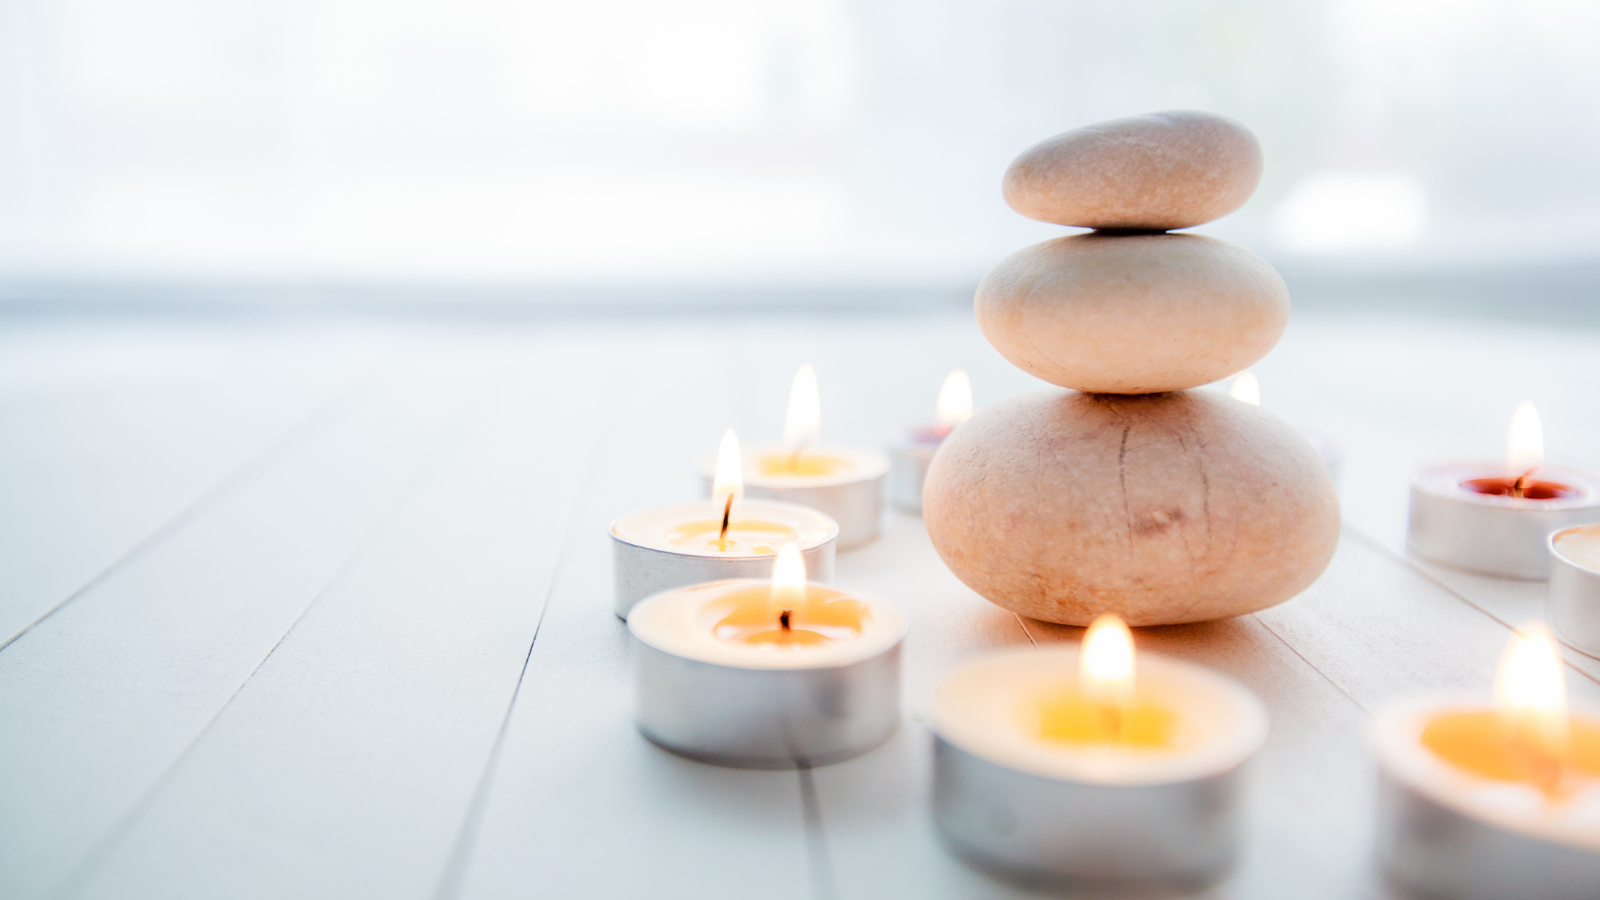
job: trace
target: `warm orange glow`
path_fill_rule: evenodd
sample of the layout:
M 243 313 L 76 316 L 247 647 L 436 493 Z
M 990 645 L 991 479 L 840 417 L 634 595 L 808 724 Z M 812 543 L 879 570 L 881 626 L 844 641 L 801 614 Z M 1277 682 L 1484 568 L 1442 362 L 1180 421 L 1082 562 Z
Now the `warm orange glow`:
M 1564 757 L 1554 758 L 1531 752 L 1523 734 L 1498 710 L 1459 710 L 1440 713 L 1426 724 L 1421 735 L 1421 743 L 1439 758 L 1464 771 L 1489 780 L 1523 783 L 1538 788 L 1553 798 L 1559 798 L 1580 780 L 1600 779 L 1600 723 L 1578 716 L 1569 716 L 1567 749 Z
M 722 436 L 717 457 L 713 482 L 712 497 L 719 507 L 725 504 L 727 497 L 731 494 L 736 502 L 743 494 L 741 450 L 734 431 L 730 429 Z
M 1496 704 L 1493 710 L 1456 710 L 1435 715 L 1425 726 L 1420 737 L 1422 744 L 1440 759 L 1481 778 L 1527 784 L 1541 789 L 1552 801 L 1566 797 L 1579 781 L 1600 777 L 1600 723 L 1569 714 L 1566 701 L 1563 663 L 1554 639 L 1541 622 L 1524 625 L 1508 644 L 1495 683 Z
M 1512 474 L 1519 475 L 1536 470 L 1544 464 L 1544 454 L 1542 424 L 1536 409 L 1531 401 L 1523 401 L 1514 411 L 1507 434 L 1507 461 Z
M 829 476 L 850 469 L 849 460 L 828 456 L 814 452 L 809 454 L 795 454 L 789 453 L 778 455 L 770 454 L 760 456 L 756 461 L 758 470 L 765 475 Z
M 664 532 L 665 539 L 674 546 L 723 552 L 746 552 L 756 554 L 771 554 L 785 542 L 797 539 L 798 534 L 794 528 L 787 525 L 754 519 L 730 518 L 730 526 L 725 535 L 721 532 L 721 518 L 714 520 L 698 520 L 681 523 Z
M 1135 694 L 1135 656 L 1131 633 L 1126 624 L 1118 616 L 1107 614 L 1096 619 L 1086 631 L 1079 660 L 1079 680 L 1082 691 L 1090 700 L 1108 706 L 1127 706 L 1133 702 Z
M 1514 727 L 1531 752 L 1556 761 L 1565 756 L 1569 735 L 1569 728 L 1563 663 L 1553 637 L 1542 623 L 1535 622 L 1522 626 L 1522 634 L 1513 635 L 1502 660 L 1495 684 L 1496 704 L 1501 713 Z
M 1108 706 L 1092 701 L 1080 691 L 1068 691 L 1042 699 L 1037 708 L 1038 732 L 1044 739 L 1075 744 L 1108 745 L 1152 750 L 1175 747 L 1179 744 L 1180 719 L 1170 708 L 1153 702 L 1137 702 L 1129 706 Z
M 831 587 L 808 584 L 804 559 L 797 545 L 789 543 L 779 549 L 770 583 L 747 582 L 720 597 L 705 609 L 712 618 L 714 633 L 723 640 L 742 643 L 777 651 L 819 646 L 859 638 L 870 612 L 865 604 Z
M 1261 405 L 1261 396 L 1259 380 L 1251 371 L 1246 370 L 1236 376 L 1229 389 L 1229 394 L 1232 398 L 1251 405 Z
M 802 604 L 793 610 L 789 629 L 785 629 L 775 620 L 771 607 L 771 585 L 755 583 L 723 594 L 707 606 L 705 613 L 716 636 L 722 640 L 781 651 L 828 645 L 859 638 L 870 615 L 870 607 L 837 589 L 821 585 L 807 585 Z
M 783 439 L 785 447 L 796 455 L 819 440 L 820 432 L 820 393 L 814 368 L 809 364 L 803 364 L 797 371 L 792 382 L 784 424 Z
M 786 611 L 791 615 L 805 605 L 807 589 L 807 576 L 804 560 L 797 545 L 790 542 L 781 547 L 775 561 L 769 593 L 769 620 L 779 621 Z
M 939 392 L 936 409 L 936 420 L 939 428 L 946 431 L 952 429 L 967 420 L 972 415 L 973 407 L 972 389 L 967 373 L 959 368 L 950 372 L 945 379 Z
M 1040 736 L 1050 741 L 1149 750 L 1170 749 L 1180 743 L 1180 719 L 1174 710 L 1160 703 L 1140 698 L 1136 689 L 1136 658 L 1131 633 L 1126 624 L 1116 615 L 1101 615 L 1086 631 L 1080 654 L 1078 680 L 1074 688 L 1042 696 L 1033 710 Z

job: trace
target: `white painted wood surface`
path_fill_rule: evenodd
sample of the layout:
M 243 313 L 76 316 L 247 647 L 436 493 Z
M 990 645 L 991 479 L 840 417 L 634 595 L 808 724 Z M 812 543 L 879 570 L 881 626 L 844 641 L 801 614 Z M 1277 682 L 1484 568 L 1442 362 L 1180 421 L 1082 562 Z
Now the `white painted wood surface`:
M 805 360 L 819 368 L 828 438 L 877 445 L 892 427 L 927 417 L 944 371 L 967 367 L 981 404 L 1037 385 L 989 350 L 967 315 L 606 319 L 487 325 L 0 324 L 0 882 L 0 897 L 734 897 L 1032 897 L 967 868 L 940 847 L 927 816 L 929 738 L 922 719 L 934 684 L 959 660 L 993 646 L 1078 639 L 1077 630 L 1017 618 L 972 594 L 942 567 L 917 517 L 889 514 L 882 540 L 838 559 L 838 581 L 899 602 L 914 618 L 906 650 L 907 721 L 889 745 L 853 761 L 804 773 L 730 771 L 677 759 L 642 740 L 631 727 L 626 630 L 610 613 L 608 521 L 624 509 L 692 495 L 694 459 L 730 424 L 752 438 L 777 432 L 791 370 Z M 1343 442 L 1345 535 L 1330 571 L 1301 597 L 1260 614 L 1220 623 L 1139 631 L 1140 645 L 1214 666 L 1258 690 L 1272 711 L 1273 733 L 1251 774 L 1246 859 L 1215 897 L 1383 897 L 1370 863 L 1372 770 L 1362 733 L 1374 707 L 1411 691 L 1487 689 L 1510 627 L 1542 613 L 1543 586 L 1463 575 L 1408 559 L 1403 549 L 1407 475 L 1416 464 L 1456 456 L 1498 457 L 1511 408 L 1525 396 L 1540 404 L 1551 458 L 1600 470 L 1600 421 L 1591 387 L 1600 334 L 1451 321 L 1298 317 L 1283 345 L 1258 367 L 1267 407 Z M 1600 661 L 1570 654 L 1573 696 L 1600 698 Z

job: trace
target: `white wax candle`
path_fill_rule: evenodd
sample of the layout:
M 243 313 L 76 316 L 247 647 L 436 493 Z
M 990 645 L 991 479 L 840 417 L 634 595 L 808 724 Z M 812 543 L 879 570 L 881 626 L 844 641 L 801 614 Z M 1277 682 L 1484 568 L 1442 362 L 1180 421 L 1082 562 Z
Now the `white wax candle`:
M 1418 555 L 1453 567 L 1495 576 L 1543 580 L 1550 576 L 1548 537 L 1556 529 L 1593 520 L 1600 514 L 1600 477 L 1556 465 L 1539 468 L 1525 485 L 1524 496 L 1514 496 L 1514 486 L 1523 475 L 1501 463 L 1448 463 L 1420 469 L 1412 478 L 1407 546 Z
M 617 539 L 636 546 L 675 554 L 722 558 L 775 557 L 778 548 L 787 543 L 794 543 L 804 552 L 835 538 L 838 528 L 831 518 L 813 509 L 792 503 L 750 499 L 735 502 L 726 543 L 719 539 L 723 507 L 721 503 L 704 500 L 643 509 L 626 514 L 612 523 L 611 532 Z
M 790 450 L 778 444 L 762 444 L 746 447 L 741 454 L 746 497 L 762 497 L 806 505 L 826 513 L 839 524 L 839 549 L 850 549 L 865 544 L 878 536 L 883 484 L 891 464 L 889 458 L 879 451 L 834 444 L 812 445 L 797 456 Z M 703 489 L 710 494 L 713 485 L 716 457 L 708 454 L 700 461 Z
M 1244 687 L 1205 668 L 1149 653 L 1137 654 L 1137 692 L 1140 702 L 1158 705 L 1174 715 L 1173 737 L 1164 747 L 1136 747 L 1062 741 L 1042 735 L 1039 720 L 1040 708 L 1053 698 L 1076 690 L 1079 650 L 1075 645 L 1040 649 L 1024 647 L 991 654 L 956 671 L 937 689 L 934 728 L 943 739 L 971 754 L 1007 768 L 1047 778 L 1105 785 L 1150 785 L 1195 780 L 1231 770 L 1252 755 L 1266 738 L 1267 717 L 1259 701 Z
M 827 640 L 812 644 L 780 647 L 769 644 L 754 644 L 740 638 L 719 635 L 719 626 L 735 612 L 729 604 L 739 595 L 768 589 L 771 581 L 760 579 L 732 579 L 662 592 L 636 605 L 628 618 L 629 629 L 637 639 L 648 646 L 681 659 L 741 669 L 797 669 L 841 666 L 865 660 L 888 651 L 904 639 L 908 622 L 899 611 L 888 603 L 813 582 L 807 585 L 808 602 L 853 600 L 860 610 L 855 627 L 827 627 Z M 797 628 L 809 628 L 810 623 L 802 612 L 797 619 Z
M 769 574 L 780 547 L 793 542 L 806 561 L 810 571 L 820 578 L 831 578 L 839 526 L 829 515 L 812 508 L 787 502 L 764 500 L 735 500 L 727 540 L 721 539 L 722 502 L 703 500 L 635 511 L 619 518 L 609 527 L 613 542 L 616 586 L 614 612 L 626 619 L 635 604 L 646 597 L 670 588 L 725 579 Z
M 837 444 L 820 444 L 809 447 L 797 455 L 791 450 L 777 443 L 759 443 L 745 447 L 742 458 L 745 489 L 790 490 L 800 488 L 830 487 L 867 481 L 880 477 L 888 471 L 890 463 L 886 455 L 876 450 Z M 701 460 L 701 474 L 708 478 L 714 474 L 715 456 L 709 455 Z
M 1440 805 L 1475 820 L 1503 829 L 1548 841 L 1600 852 L 1600 781 L 1591 774 L 1572 780 L 1573 793 L 1554 801 L 1533 783 L 1485 778 L 1446 762 L 1423 745 L 1423 730 L 1440 715 L 1487 710 L 1485 702 L 1469 697 L 1415 698 L 1396 703 L 1381 711 L 1372 728 L 1372 739 L 1381 768 L 1392 777 Z M 1592 721 L 1600 720 L 1600 710 L 1573 710 Z M 1526 877 L 1537 879 L 1538 874 L 1529 872 Z

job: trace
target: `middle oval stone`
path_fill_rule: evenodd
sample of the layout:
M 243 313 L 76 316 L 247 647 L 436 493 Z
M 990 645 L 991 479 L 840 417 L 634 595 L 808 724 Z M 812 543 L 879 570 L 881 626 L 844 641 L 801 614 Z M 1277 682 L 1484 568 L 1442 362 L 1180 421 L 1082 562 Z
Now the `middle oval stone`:
M 1092 393 L 1141 394 L 1189 389 L 1233 375 L 1259 360 L 1278 342 L 1287 324 L 1290 297 L 1281 276 L 1259 256 L 1225 241 L 1192 234 L 1117 235 L 1094 233 L 1057 238 L 1019 250 L 993 268 L 980 283 L 974 300 L 977 320 L 988 341 L 1010 362 L 1047 382 Z

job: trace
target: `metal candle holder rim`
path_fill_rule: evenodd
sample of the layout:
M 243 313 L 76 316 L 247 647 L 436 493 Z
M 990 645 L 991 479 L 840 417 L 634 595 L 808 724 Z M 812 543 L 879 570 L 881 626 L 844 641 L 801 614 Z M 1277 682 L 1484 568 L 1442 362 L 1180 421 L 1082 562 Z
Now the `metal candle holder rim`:
M 877 598 L 856 592 L 845 592 L 852 598 L 870 603 L 876 609 L 887 610 L 892 616 L 894 628 L 865 651 L 848 659 L 820 664 L 777 667 L 769 666 L 744 666 L 729 662 L 705 660 L 680 654 L 674 648 L 651 641 L 639 633 L 635 624 L 638 619 L 631 614 L 627 621 L 628 629 L 634 639 L 652 649 L 687 662 L 716 669 L 774 673 L 815 671 L 844 668 L 881 655 L 902 644 L 909 631 L 909 620 L 899 608 Z M 731 578 L 686 587 L 703 587 L 744 582 L 756 585 L 767 583 L 766 579 Z M 678 592 L 686 588 L 680 587 L 661 591 L 642 600 L 634 606 L 635 611 L 661 596 Z M 808 580 L 807 586 L 844 590 L 834 585 Z
M 631 511 L 616 516 L 608 525 L 607 532 L 613 540 L 619 543 L 662 554 L 692 559 L 758 559 L 766 557 L 776 557 L 776 553 L 742 557 L 721 557 L 704 554 L 691 553 L 627 539 L 617 533 L 617 526 L 624 519 L 635 513 Z M 743 502 L 785 507 L 792 511 L 821 520 L 820 524 L 828 529 L 826 538 L 808 547 L 801 547 L 802 551 L 822 546 L 837 539 L 840 525 L 830 515 L 813 507 L 782 500 L 762 498 L 751 498 Z
M 1539 467 L 1535 479 L 1557 481 L 1577 492 L 1573 497 L 1536 500 L 1497 495 L 1472 493 L 1473 501 L 1488 506 L 1511 509 L 1563 511 L 1594 506 L 1599 498 L 1595 486 L 1600 479 L 1580 470 L 1558 465 L 1547 465 Z M 1504 477 L 1512 474 L 1505 464 L 1469 461 L 1433 464 L 1419 468 L 1411 476 L 1412 488 L 1436 496 L 1458 497 L 1461 473 L 1466 472 L 1468 477 Z
M 804 453 L 823 454 L 831 453 L 865 458 L 868 463 L 831 476 L 764 476 L 747 465 L 743 474 L 745 487 L 779 490 L 832 487 L 868 481 L 881 477 L 889 471 L 892 463 L 887 455 L 875 449 L 838 444 L 819 443 L 805 448 Z M 715 476 L 716 453 L 702 455 L 699 461 L 700 474 L 708 479 Z M 757 453 L 779 446 L 767 443 L 752 443 L 742 449 L 743 460 L 747 461 Z
M 1585 528 L 1591 528 L 1600 527 L 1600 512 L 1597 512 L 1595 521 L 1582 522 L 1566 525 L 1550 532 L 1546 539 L 1546 543 L 1552 560 L 1581 570 L 1585 574 L 1600 579 L 1600 573 L 1583 566 L 1567 557 L 1558 550 L 1556 546 L 1557 539 L 1569 532 Z
M 1231 772 L 1250 760 L 1265 743 L 1269 730 L 1269 721 L 1265 706 L 1255 694 L 1235 679 L 1204 666 L 1158 653 L 1138 651 L 1137 658 L 1141 666 L 1152 661 L 1161 669 L 1183 672 L 1185 677 L 1199 679 L 1226 694 L 1238 704 L 1246 734 L 1224 753 L 1219 750 L 1216 756 L 1230 760 L 1192 773 L 1184 772 L 1158 779 L 1095 779 L 1086 773 L 1083 777 L 1059 771 L 1050 771 L 1000 760 L 954 735 L 941 719 L 937 701 L 933 703 L 929 726 L 936 736 L 963 752 L 995 765 L 1048 781 L 1111 787 L 1154 787 L 1187 783 Z M 952 677 L 967 666 L 1011 655 L 1025 656 L 1042 653 L 1049 653 L 1076 658 L 1079 652 L 1078 646 L 1061 646 L 1038 648 L 1029 645 L 994 651 L 972 659 L 952 673 Z
M 1600 830 L 1588 835 L 1590 843 L 1575 842 L 1571 833 L 1551 832 L 1539 822 L 1520 821 L 1501 809 L 1474 804 L 1465 799 L 1482 789 L 1485 780 L 1459 771 L 1450 764 L 1437 758 L 1420 743 L 1420 722 L 1427 714 L 1451 711 L 1483 710 L 1491 707 L 1492 701 L 1480 695 L 1460 693 L 1408 698 L 1392 702 L 1379 708 L 1368 730 L 1369 743 L 1382 766 L 1392 771 L 1405 786 L 1448 810 L 1469 819 L 1490 824 L 1502 830 L 1556 844 L 1600 852 Z M 1569 704 L 1569 715 L 1577 712 L 1600 721 L 1600 708 L 1585 704 Z M 1589 789 L 1597 793 L 1596 803 L 1600 803 L 1600 785 Z

